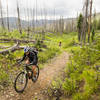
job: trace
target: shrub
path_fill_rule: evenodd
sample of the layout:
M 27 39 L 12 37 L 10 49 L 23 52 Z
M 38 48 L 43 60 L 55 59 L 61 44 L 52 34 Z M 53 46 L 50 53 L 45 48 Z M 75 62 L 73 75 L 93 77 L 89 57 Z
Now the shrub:
M 77 87 L 76 82 L 74 79 L 66 78 L 63 84 L 63 87 L 65 95 L 68 95 L 69 96 L 73 94 L 74 93 L 75 93 Z
M 8 82 L 8 74 L 6 73 L 7 72 L 2 69 L 0 69 L 0 84 L 3 84 L 1 85 L 6 86 Z
M 72 97 L 72 100 L 86 100 L 81 93 L 77 93 L 73 95 L 75 96 Z
M 50 59 L 56 55 L 59 51 L 59 49 L 54 48 L 50 48 L 44 51 L 45 52 L 40 52 L 38 56 L 39 60 L 39 63 L 44 63 L 49 59 Z

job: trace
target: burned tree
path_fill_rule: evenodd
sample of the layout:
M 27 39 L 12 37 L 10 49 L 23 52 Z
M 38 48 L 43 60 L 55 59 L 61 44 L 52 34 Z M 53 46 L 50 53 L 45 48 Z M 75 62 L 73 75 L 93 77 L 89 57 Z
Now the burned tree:
M 97 24 L 96 13 L 96 9 L 94 12 L 93 18 L 92 29 L 96 30 L 97 28 Z
M 7 1 L 7 23 L 8 31 L 10 31 L 9 20 L 9 16 L 8 5 L 8 0 Z
M 93 0 L 91 0 L 90 3 L 90 14 L 88 20 L 89 18 L 88 23 L 88 44 L 90 42 L 90 38 L 91 26 L 91 22 L 92 12 L 92 8 Z
M 28 29 L 27 27 L 28 32 L 27 37 L 29 38 L 30 27 L 29 18 L 29 9 L 27 8 L 28 20 Z
M 64 23 L 63 16 L 62 16 L 59 21 L 59 26 L 61 34 L 62 33 L 64 32 Z
M 83 20 L 83 16 L 84 15 L 80 14 L 77 22 L 77 26 L 78 34 L 78 39 L 80 43 L 81 37 L 82 26 Z
M 0 8 L 1 20 L 1 25 L 4 30 L 5 28 L 3 19 L 3 15 L 2 6 L 1 0 L 0 1 Z
M 90 0 L 86 0 L 84 5 L 83 8 L 83 16 L 84 16 L 82 25 L 81 38 L 81 46 L 83 42 L 83 40 L 85 45 L 86 41 L 86 35 L 88 24 L 87 25 L 88 13 L 89 1 Z
M 44 7 L 44 12 L 45 20 L 44 29 L 46 33 L 47 30 L 47 12 L 45 8 Z
M 84 45 L 86 41 L 86 34 L 88 30 L 88 44 L 90 40 L 91 24 L 92 10 L 92 8 L 93 0 L 86 0 L 84 5 L 83 8 L 83 13 L 84 17 L 83 22 L 81 36 L 81 44 L 84 40 Z
M 31 17 L 32 19 L 31 24 L 31 28 L 33 32 L 34 28 L 34 9 L 32 7 L 31 12 Z
M 21 22 L 20 17 L 20 12 L 18 2 L 17 0 L 17 8 L 18 20 L 18 26 L 20 34 L 22 34 Z

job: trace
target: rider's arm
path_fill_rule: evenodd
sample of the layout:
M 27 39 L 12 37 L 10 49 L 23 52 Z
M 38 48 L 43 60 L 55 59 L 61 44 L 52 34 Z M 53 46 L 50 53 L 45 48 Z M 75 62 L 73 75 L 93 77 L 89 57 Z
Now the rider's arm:
M 20 61 L 20 62 L 24 61 L 25 57 L 26 59 L 26 55 L 25 53 L 23 57 Z

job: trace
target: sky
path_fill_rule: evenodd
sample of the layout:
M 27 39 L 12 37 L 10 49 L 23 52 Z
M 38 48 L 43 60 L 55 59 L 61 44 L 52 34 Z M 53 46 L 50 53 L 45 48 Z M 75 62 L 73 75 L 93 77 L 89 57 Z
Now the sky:
M 16 3 L 17 5 L 16 1 L 20 2 L 19 3 L 20 10 L 21 14 L 20 15 L 22 19 L 28 18 L 26 17 L 29 15 L 31 20 L 32 16 L 31 18 L 32 14 L 26 12 L 28 11 L 32 12 L 34 8 L 34 11 L 36 11 L 36 3 L 37 5 L 37 18 L 44 18 L 46 16 L 42 17 L 41 17 L 41 13 L 42 15 L 46 15 L 48 19 L 52 18 L 50 19 L 54 18 L 54 15 L 56 15 L 56 18 L 60 18 L 58 17 L 61 16 L 69 18 L 76 17 L 82 10 L 83 5 L 85 0 L 1 0 L 1 2 L 3 10 L 3 15 L 4 13 L 3 17 L 4 16 L 8 15 L 6 14 L 7 8 L 7 3 L 8 1 L 9 12 L 9 16 L 11 17 L 15 17 L 17 16 Z M 96 12 L 100 12 L 100 0 L 93 0 L 93 11 L 96 10 Z M 33 13 L 36 15 L 36 12 Z

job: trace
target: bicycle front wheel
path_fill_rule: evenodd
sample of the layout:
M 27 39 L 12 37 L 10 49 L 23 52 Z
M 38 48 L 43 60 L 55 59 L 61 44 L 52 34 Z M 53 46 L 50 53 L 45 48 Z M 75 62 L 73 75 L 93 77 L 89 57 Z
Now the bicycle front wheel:
M 15 91 L 19 93 L 22 93 L 26 87 L 28 82 L 28 77 L 26 73 L 24 72 L 20 72 L 22 73 L 19 73 L 15 80 L 14 85 Z

